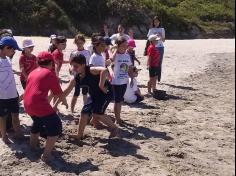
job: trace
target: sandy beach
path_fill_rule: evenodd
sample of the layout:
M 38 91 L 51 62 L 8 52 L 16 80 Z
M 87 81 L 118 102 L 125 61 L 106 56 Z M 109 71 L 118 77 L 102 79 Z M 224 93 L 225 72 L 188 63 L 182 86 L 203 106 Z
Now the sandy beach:
M 169 100 L 161 101 L 156 100 L 149 96 L 145 96 L 145 102 L 134 106 L 123 105 L 122 118 L 126 121 L 125 126 L 121 128 L 121 138 L 108 140 L 109 133 L 105 130 L 99 131 L 90 126 L 86 129 L 86 139 L 81 142 L 69 141 L 68 134 L 76 132 L 77 127 L 75 118 L 79 118 L 82 102 L 82 97 L 78 101 L 74 118 L 69 115 L 70 111 L 60 106 L 60 116 L 63 122 L 64 134 L 57 143 L 55 152 L 56 160 L 49 165 L 44 164 L 40 159 L 41 152 L 35 153 L 31 152 L 27 141 L 15 142 L 9 147 L 0 142 L 0 176 L 68 176 L 72 175 L 91 176 L 207 176 L 235 176 L 235 170 L 235 54 L 235 39 L 209 39 L 207 40 L 167 40 L 165 44 L 166 48 L 163 66 L 163 80 L 157 89 L 166 90 L 169 96 Z M 146 67 L 146 59 L 142 56 L 146 41 L 136 41 L 137 47 L 136 51 L 142 63 L 138 81 L 143 94 L 147 94 L 146 84 L 149 78 L 148 71 Z M 49 43 L 49 38 L 32 37 L 36 45 L 34 53 L 36 54 L 40 51 L 47 50 Z M 25 113 L 21 104 L 20 119 L 26 134 L 29 135 L 31 120 Z M 60 76 L 63 81 L 62 87 L 65 88 L 70 79 L 68 72 L 68 65 L 64 65 Z M 71 51 L 75 49 L 72 39 L 70 39 L 64 57 L 68 59 Z M 13 60 L 13 66 L 15 70 L 19 70 L 18 60 L 21 53 L 17 52 Z M 23 92 L 18 76 L 15 76 L 19 93 Z M 113 103 L 108 108 L 108 114 L 113 116 Z M 16 37 L 20 45 L 24 37 Z M 67 101 L 71 102 L 71 94 Z

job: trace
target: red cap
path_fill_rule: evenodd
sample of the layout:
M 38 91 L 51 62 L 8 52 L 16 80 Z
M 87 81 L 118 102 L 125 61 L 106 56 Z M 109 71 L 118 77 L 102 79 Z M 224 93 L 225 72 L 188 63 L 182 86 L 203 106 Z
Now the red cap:
M 47 52 L 41 52 L 37 55 L 39 56 L 37 57 L 39 61 L 44 61 L 49 60 L 53 61 L 53 57 L 51 53 Z

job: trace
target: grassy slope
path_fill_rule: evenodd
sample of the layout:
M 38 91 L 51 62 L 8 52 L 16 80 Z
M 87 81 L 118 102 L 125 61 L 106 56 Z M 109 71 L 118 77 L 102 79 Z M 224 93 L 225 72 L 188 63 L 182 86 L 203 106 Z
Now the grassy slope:
M 161 0 L 99 0 L 95 1 L 73 0 L 1 0 L 0 3 L 0 27 L 7 27 L 15 29 L 16 34 L 39 35 L 49 35 L 50 33 L 59 31 L 64 34 L 71 34 L 76 33 L 76 29 L 80 30 L 81 32 L 89 34 L 89 32 L 81 24 L 86 23 L 93 24 L 93 28 L 98 28 L 101 23 L 111 16 L 119 18 L 121 22 L 129 26 L 133 26 L 134 25 L 140 27 L 149 25 L 149 18 L 157 14 L 162 18 L 164 27 L 168 29 L 167 32 L 171 37 L 173 31 L 179 33 L 187 33 L 191 30 L 192 26 L 197 26 L 203 34 L 209 33 L 216 34 L 221 31 L 225 31 L 234 35 L 235 5 L 234 0 Z

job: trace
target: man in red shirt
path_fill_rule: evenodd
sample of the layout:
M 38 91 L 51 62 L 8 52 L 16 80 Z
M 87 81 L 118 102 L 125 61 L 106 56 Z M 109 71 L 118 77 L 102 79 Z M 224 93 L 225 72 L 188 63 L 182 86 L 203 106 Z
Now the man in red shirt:
M 61 121 L 53 107 L 50 104 L 48 100 L 48 94 L 50 90 L 54 96 L 58 98 L 58 102 L 61 101 L 67 106 L 67 103 L 65 99 L 62 95 L 62 90 L 60 86 L 59 81 L 55 74 L 51 70 L 52 68 L 53 58 L 51 54 L 47 52 L 40 52 L 37 58 L 39 67 L 29 74 L 26 86 L 24 97 L 24 103 L 25 111 L 32 117 L 33 123 L 31 131 L 30 144 L 32 149 L 36 149 L 40 132 L 45 131 L 47 137 L 46 144 L 44 152 L 42 156 L 42 160 L 46 162 L 51 159 L 51 152 L 54 147 L 56 141 L 57 141 L 58 137 L 62 132 L 62 125 Z
M 147 52 L 148 60 L 147 65 L 149 69 L 149 73 L 150 79 L 148 83 L 148 91 L 150 94 L 155 92 L 156 88 L 157 81 L 157 77 L 160 69 L 159 67 L 160 59 L 160 54 L 156 47 L 157 44 L 159 39 L 161 38 L 156 35 L 152 35 L 149 37 L 150 45 Z
M 64 60 L 64 56 L 62 51 L 65 50 L 66 46 L 67 40 L 64 36 L 58 36 L 56 39 L 56 46 L 57 48 L 52 54 L 54 62 L 53 68 L 51 69 L 55 70 L 55 72 L 57 76 L 58 77 L 59 77 L 59 73 L 61 69 L 63 63 L 65 63 Z

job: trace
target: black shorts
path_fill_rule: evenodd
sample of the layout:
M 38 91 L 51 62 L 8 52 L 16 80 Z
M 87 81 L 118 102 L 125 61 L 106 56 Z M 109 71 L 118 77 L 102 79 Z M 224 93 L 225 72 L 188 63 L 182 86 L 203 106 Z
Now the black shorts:
M 26 86 L 26 81 L 25 80 L 21 80 L 21 84 L 24 90 L 25 90 Z
M 149 70 L 149 76 L 152 78 L 158 76 L 159 71 L 159 67 L 150 67 Z
M 113 85 L 114 96 L 115 102 L 116 103 L 120 103 L 124 101 L 124 96 L 127 88 L 127 84 L 123 84 L 125 85 Z
M 62 123 L 58 115 L 56 113 L 45 117 L 34 117 L 36 116 L 31 117 L 33 121 L 33 124 L 31 129 L 31 133 L 34 134 L 42 133 L 44 135 L 50 137 L 60 136 L 62 133 Z
M 75 88 L 74 97 L 78 97 L 80 95 L 80 91 L 81 87 L 80 84 L 76 83 Z M 82 87 L 82 93 L 83 95 L 87 95 L 89 90 L 88 91 L 88 87 Z
M 0 99 L 0 117 L 4 117 L 11 113 L 15 113 L 15 114 L 19 113 L 19 98 L 17 97 L 18 98 L 8 99 Z
M 91 97 L 89 98 L 87 102 L 84 106 L 81 113 L 84 114 L 88 114 L 90 117 L 93 113 L 95 114 L 104 115 L 107 108 L 110 103 L 113 99 L 114 95 L 113 94 L 112 87 L 109 87 L 109 92 L 105 95 L 91 98 Z

